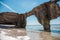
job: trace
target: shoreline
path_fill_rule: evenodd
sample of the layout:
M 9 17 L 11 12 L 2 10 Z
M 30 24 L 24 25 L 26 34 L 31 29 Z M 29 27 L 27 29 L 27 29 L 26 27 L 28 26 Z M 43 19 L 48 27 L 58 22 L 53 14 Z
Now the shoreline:
M 23 29 L 15 29 L 17 28 L 9 29 L 1 29 L 0 27 L 0 35 L 1 39 L 0 37 L 1 40 L 22 40 L 20 39 L 27 40 L 60 40 L 60 34 L 54 33 L 50 32 L 52 33 L 48 32 L 40 31 L 30 31 Z M 8 39 L 8 38 L 9 38 L 10 39 Z

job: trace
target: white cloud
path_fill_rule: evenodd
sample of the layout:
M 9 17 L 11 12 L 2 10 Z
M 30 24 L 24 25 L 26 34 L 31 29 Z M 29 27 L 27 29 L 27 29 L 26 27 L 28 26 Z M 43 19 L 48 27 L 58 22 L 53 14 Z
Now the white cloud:
M 1 1 L 0 2 L 1 4 L 10 10 L 14 12 L 17 12 L 14 10 L 6 4 Z

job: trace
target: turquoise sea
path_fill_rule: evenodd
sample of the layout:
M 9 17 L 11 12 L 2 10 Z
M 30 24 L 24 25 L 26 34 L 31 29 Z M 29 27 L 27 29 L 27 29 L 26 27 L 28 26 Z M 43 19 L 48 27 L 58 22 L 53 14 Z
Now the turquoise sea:
M 27 25 L 26 29 L 30 31 L 43 31 L 44 30 L 42 25 Z M 60 35 L 60 24 L 52 24 L 50 28 L 51 30 L 51 32 L 59 33 Z
M 27 25 L 26 28 L 27 31 L 44 31 L 44 29 L 42 25 Z M 60 34 L 60 24 L 51 24 L 50 26 L 51 32 L 52 32 Z M 0 26 L 0 28 L 4 28 L 6 27 Z M 10 24 L 10 26 L 11 26 L 11 25 Z M 7 27 L 8 27 L 8 26 L 7 25 Z

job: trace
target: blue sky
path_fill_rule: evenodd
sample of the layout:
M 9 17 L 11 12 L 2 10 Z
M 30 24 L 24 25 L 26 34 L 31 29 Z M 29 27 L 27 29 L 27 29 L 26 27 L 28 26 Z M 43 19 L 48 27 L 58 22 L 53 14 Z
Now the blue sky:
M 44 1 L 40 0 L 0 0 L 0 12 L 8 12 L 6 11 L 11 12 L 16 12 L 21 14 L 27 12 L 31 11 L 33 8 L 45 2 L 48 2 L 50 0 L 42 0 Z M 37 18 L 33 15 L 27 18 L 27 25 L 40 25 L 37 20 Z M 58 19 L 51 20 L 51 24 L 60 24 L 60 17 L 56 18 Z M 60 4 L 59 2 L 58 4 Z

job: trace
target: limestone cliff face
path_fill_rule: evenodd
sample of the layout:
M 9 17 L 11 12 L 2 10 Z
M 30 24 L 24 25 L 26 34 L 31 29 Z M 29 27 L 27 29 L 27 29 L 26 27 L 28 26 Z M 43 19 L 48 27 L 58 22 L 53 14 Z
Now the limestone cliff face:
M 60 0 L 56 1 L 58 0 L 56 0 L 52 1 L 46 2 L 34 8 L 30 11 L 26 13 L 27 18 L 28 17 L 32 15 L 35 15 L 39 20 L 39 18 L 42 19 L 46 18 L 51 20 L 52 19 L 57 18 L 60 14 L 60 8 L 58 4 L 57 3 L 58 1 Z
M 6 12 L 0 13 L 0 25 L 2 23 L 3 24 L 7 24 L 5 23 L 10 24 L 14 24 L 18 27 L 25 28 L 26 24 L 26 18 L 32 15 L 35 15 L 38 20 L 38 22 L 42 24 L 44 28 L 45 31 L 50 31 L 50 20 L 55 19 L 60 16 L 60 8 L 58 4 L 56 3 L 59 1 L 60 1 L 60 0 L 55 0 L 47 2 L 46 2 L 34 8 L 30 11 L 24 14 L 20 14 L 12 12 Z
M 44 27 L 45 32 L 46 31 L 50 31 L 50 20 L 55 19 L 60 16 L 60 8 L 58 4 L 56 3 L 59 1 L 60 1 L 60 0 L 53 0 L 55 1 L 52 1 L 46 2 L 34 8 L 29 12 L 28 12 L 25 14 L 27 18 L 28 17 L 32 15 L 35 15 L 38 20 L 38 22 L 42 24 Z
M 12 12 L 3 12 L 1 13 L 0 14 L 0 24 L 13 24 L 17 26 L 15 27 L 19 27 L 23 28 L 24 27 L 25 29 L 26 23 L 26 19 L 24 14 L 20 14 Z

